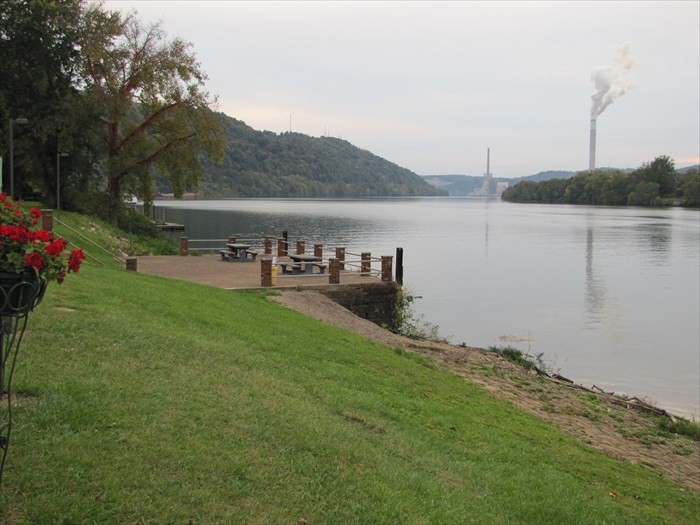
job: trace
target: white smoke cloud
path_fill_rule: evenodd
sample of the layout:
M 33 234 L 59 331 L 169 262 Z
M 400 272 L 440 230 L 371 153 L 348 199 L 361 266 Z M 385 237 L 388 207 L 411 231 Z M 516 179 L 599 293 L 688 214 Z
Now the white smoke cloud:
M 591 96 L 592 101 L 591 118 L 594 119 L 599 115 L 614 101 L 636 86 L 635 82 L 630 75 L 634 62 L 631 53 L 631 42 L 626 42 L 618 52 L 616 57 L 614 66 L 602 66 L 597 68 L 591 75 L 591 79 L 594 83 L 596 92 Z

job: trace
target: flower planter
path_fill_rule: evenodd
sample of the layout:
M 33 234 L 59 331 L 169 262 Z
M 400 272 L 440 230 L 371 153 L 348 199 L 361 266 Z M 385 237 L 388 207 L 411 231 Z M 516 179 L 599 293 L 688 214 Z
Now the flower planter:
M 46 281 L 40 278 L 36 271 L 31 270 L 20 273 L 4 272 L 0 272 L 0 317 L 12 317 L 26 314 L 31 311 L 40 303 L 46 289 Z

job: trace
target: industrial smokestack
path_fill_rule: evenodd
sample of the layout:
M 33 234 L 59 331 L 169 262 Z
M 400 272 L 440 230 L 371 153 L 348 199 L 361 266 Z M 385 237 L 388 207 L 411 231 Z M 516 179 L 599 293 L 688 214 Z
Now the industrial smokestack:
M 595 87 L 595 92 L 591 97 L 592 103 L 591 110 L 589 156 L 589 170 L 595 170 L 596 136 L 596 119 L 608 106 L 635 86 L 635 81 L 629 76 L 634 63 L 631 52 L 631 43 L 627 41 L 617 53 L 614 66 L 603 66 L 598 68 L 592 73 L 591 78 Z
M 590 130 L 589 153 L 589 170 L 592 171 L 595 169 L 595 164 L 596 142 L 596 119 L 591 119 L 590 124 Z

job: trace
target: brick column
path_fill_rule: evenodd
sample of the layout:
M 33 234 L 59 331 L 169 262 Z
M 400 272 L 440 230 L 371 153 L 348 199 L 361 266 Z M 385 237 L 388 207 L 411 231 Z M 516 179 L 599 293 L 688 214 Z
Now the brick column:
M 42 223 L 42 228 L 52 233 L 53 233 L 53 210 L 49 209 L 43 209 L 41 217 Z
M 227 242 L 231 244 L 235 244 L 236 242 L 236 237 L 234 236 L 229 236 Z
M 127 258 L 126 259 L 126 270 L 133 271 L 137 271 L 137 258 L 133 257 L 129 257 Z
M 321 244 L 314 244 L 314 256 L 318 257 L 322 257 L 323 255 L 323 245 Z
M 265 237 L 264 244 L 264 253 L 268 255 L 272 255 L 272 239 L 269 237 Z
M 361 273 L 364 275 L 369 275 L 371 270 L 371 253 L 367 252 L 361 252 Z
M 339 264 L 340 264 L 339 268 L 340 270 L 344 270 L 345 269 L 344 265 L 345 257 L 345 248 L 343 247 L 336 247 L 336 258 L 339 259 Z
M 180 240 L 180 256 L 187 256 L 188 254 L 188 238 L 186 237 L 181 237 Z
M 283 238 L 278 238 L 278 242 L 277 255 L 281 257 L 287 255 L 287 243 L 285 239 Z
M 296 253 L 301 255 L 305 253 L 305 242 L 301 240 L 296 242 Z
M 272 286 L 272 259 L 261 259 L 261 286 L 268 287 Z
M 340 270 L 341 264 L 340 259 L 336 258 L 331 258 L 329 261 L 329 284 L 339 284 L 340 280 Z
M 391 256 L 381 256 L 381 282 L 391 282 L 392 278 L 393 268 L 392 269 L 393 257 Z

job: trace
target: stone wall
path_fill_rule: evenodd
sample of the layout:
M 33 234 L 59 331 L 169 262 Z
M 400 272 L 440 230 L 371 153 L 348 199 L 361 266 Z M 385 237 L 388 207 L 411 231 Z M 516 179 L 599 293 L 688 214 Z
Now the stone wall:
M 391 329 L 395 329 L 396 308 L 399 286 L 394 282 L 375 282 L 377 283 L 345 284 L 320 288 L 317 291 L 349 310 L 357 316 L 371 321 L 378 325 Z

